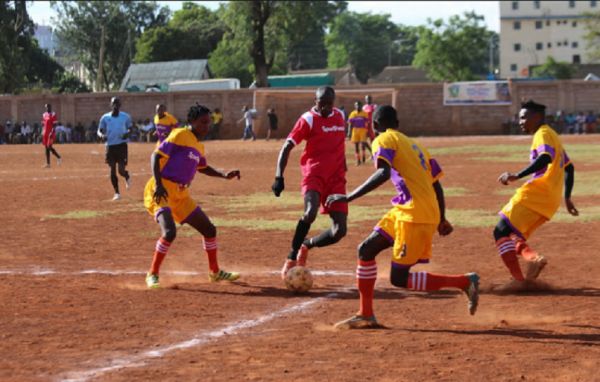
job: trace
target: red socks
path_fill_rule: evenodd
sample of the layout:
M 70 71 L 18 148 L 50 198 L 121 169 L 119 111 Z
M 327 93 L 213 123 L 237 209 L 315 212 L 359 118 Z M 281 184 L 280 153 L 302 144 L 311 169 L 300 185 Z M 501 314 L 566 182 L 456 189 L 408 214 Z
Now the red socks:
M 156 243 L 155 250 L 153 257 L 153 259 L 149 273 L 158 275 L 160 267 L 167 253 L 171 243 L 161 237 Z
M 509 237 L 505 237 L 498 240 L 496 244 L 499 253 L 505 265 L 509 270 L 513 278 L 518 281 L 524 281 L 524 277 L 521 270 L 517 257 L 517 253 L 516 249 L 515 244 Z
M 425 272 L 411 272 L 408 279 L 407 288 L 412 290 L 421 291 L 435 291 L 444 288 L 455 288 L 463 290 L 469 286 L 469 279 L 464 275 L 442 275 Z
M 524 259 L 528 261 L 532 261 L 536 259 L 539 255 L 539 254 L 529 247 L 526 241 L 520 237 L 515 235 L 510 235 L 515 244 L 515 248 L 518 255 L 521 255 Z
M 367 261 L 358 260 L 357 269 L 356 271 L 357 283 L 360 295 L 360 315 L 367 317 L 373 316 L 373 303 L 374 289 L 377 277 L 377 265 L 375 260 Z
M 210 238 L 204 237 L 204 249 L 206 250 L 208 258 L 210 272 L 217 273 L 219 270 L 217 259 L 217 241 L 216 237 Z

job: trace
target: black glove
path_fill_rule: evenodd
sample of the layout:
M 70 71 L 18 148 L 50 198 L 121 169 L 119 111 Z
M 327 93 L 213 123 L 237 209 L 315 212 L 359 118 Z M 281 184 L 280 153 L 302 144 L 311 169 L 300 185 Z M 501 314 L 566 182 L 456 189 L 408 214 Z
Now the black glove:
M 276 177 L 274 182 L 271 188 L 273 192 L 276 197 L 279 197 L 281 193 L 284 189 L 285 188 L 284 183 L 284 178 L 282 177 Z

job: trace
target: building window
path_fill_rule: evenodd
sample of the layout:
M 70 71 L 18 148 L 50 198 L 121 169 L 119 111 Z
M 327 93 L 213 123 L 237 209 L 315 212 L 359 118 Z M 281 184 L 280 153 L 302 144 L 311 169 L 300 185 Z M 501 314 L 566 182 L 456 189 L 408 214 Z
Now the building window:
M 568 40 L 564 40 L 563 44 L 564 46 L 568 46 Z
M 535 29 L 542 29 L 543 23 L 542 21 L 536 21 L 535 24 Z
M 521 44 L 519 43 L 515 43 L 514 46 L 514 51 L 520 51 L 521 49 Z
M 552 47 L 552 43 L 548 42 L 547 44 L 547 48 L 551 48 Z
M 590 7 L 596 7 L 596 3 L 598 3 L 594 0 L 593 0 L 591 1 L 590 2 Z
M 562 44 L 560 41 L 557 43 L 557 47 L 558 45 L 559 47 L 563 45 Z
M 510 66 L 510 70 L 514 72 L 518 71 L 517 70 L 517 64 L 511 64 Z
M 576 1 L 569 1 L 569 8 L 575 8 Z
M 571 43 L 572 48 L 578 48 L 578 42 L 575 41 Z
M 546 26 L 550 26 L 550 22 L 548 19 L 546 22 Z
M 515 21 L 513 24 L 514 31 L 515 30 L 520 30 L 521 28 L 521 22 L 519 21 Z
M 533 1 L 534 9 L 540 9 L 540 1 Z
M 557 20 L 556 24 L 559 25 L 561 24 L 561 21 L 559 20 Z
M 581 61 L 580 56 L 581 55 L 575 54 L 577 55 L 573 55 L 573 58 L 572 63 L 575 64 L 580 64 Z
M 513 1 L 512 4 L 512 9 L 514 10 L 518 10 L 519 8 L 519 2 L 517 1 Z
M 542 50 L 543 48 L 543 43 L 539 42 L 537 43 L 536 44 L 536 50 Z
M 573 27 L 577 27 L 577 21 L 573 21 L 572 24 Z

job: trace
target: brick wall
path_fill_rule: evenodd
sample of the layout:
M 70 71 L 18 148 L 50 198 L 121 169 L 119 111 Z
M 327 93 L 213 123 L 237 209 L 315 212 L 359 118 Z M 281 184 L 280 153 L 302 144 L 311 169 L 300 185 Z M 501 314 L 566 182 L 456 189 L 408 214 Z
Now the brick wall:
M 242 135 L 243 123 L 236 123 L 242 116 L 241 108 L 245 105 L 256 106 L 259 116 L 255 123 L 255 131 L 260 138 L 265 137 L 267 126 L 266 109 L 274 106 L 280 122 L 276 137 L 285 137 L 299 116 L 314 104 L 314 89 L 260 90 L 241 89 L 232 91 L 158 93 L 102 93 L 55 95 L 0 96 L 0 121 L 13 120 L 35 122 L 40 120 L 46 103 L 50 102 L 64 124 L 81 122 L 86 125 L 110 110 L 110 98 L 115 95 L 121 96 L 123 111 L 130 113 L 135 121 L 153 118 L 156 103 L 165 103 L 169 111 L 181 120 L 185 120 L 188 108 L 196 102 L 203 104 L 212 109 L 219 107 L 224 115 L 221 137 L 225 139 L 239 139 Z M 338 87 L 336 105 L 344 107 L 348 115 L 357 99 L 363 101 L 366 94 L 371 94 L 376 104 L 393 104 L 398 109 L 401 129 L 411 135 L 450 135 L 503 134 L 502 124 L 518 111 L 520 102 L 529 98 L 548 105 L 548 113 L 553 113 L 558 109 L 569 112 L 574 111 L 600 110 L 600 83 L 574 80 L 570 81 L 530 82 L 515 82 L 511 84 L 513 104 L 506 106 L 443 106 L 443 85 L 439 83 L 407 84 L 386 87 L 371 85 L 356 87 Z

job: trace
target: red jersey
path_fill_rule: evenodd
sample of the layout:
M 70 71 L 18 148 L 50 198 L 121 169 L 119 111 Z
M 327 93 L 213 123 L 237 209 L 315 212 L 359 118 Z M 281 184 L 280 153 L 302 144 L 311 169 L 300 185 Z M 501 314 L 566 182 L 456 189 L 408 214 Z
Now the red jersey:
M 367 104 L 363 105 L 362 110 L 368 114 L 368 126 L 367 124 L 369 137 L 373 140 L 375 138 L 373 122 L 373 114 L 376 109 L 377 109 L 378 105 L 374 104 Z
M 335 107 L 329 116 L 323 118 L 314 108 L 309 111 L 304 113 L 297 121 L 294 127 L 287 138 L 295 145 L 298 145 L 302 140 L 306 140 L 306 145 L 301 157 L 300 162 L 303 176 L 306 177 L 310 175 L 317 176 L 327 179 L 331 177 L 339 176 L 344 177 L 346 172 L 345 151 L 345 123 L 343 115 L 340 110 Z
M 49 112 L 44 112 L 42 117 L 42 121 L 43 135 L 47 136 L 51 133 L 53 132 L 54 126 L 54 125 L 57 121 L 57 117 L 55 112 L 47 113 Z

